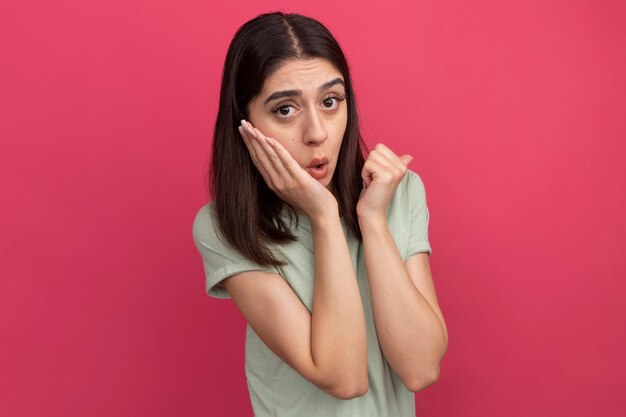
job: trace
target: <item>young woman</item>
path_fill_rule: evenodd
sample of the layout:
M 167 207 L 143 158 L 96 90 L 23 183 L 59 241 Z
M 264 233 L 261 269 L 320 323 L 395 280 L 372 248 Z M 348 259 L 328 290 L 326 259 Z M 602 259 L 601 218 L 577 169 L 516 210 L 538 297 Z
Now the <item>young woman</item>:
M 428 211 L 424 186 L 419 175 L 407 168 L 411 156 L 398 156 L 386 146 L 378 143 L 366 157 L 359 129 L 356 104 L 348 64 L 336 40 L 320 22 L 302 15 L 277 13 L 262 14 L 239 28 L 226 54 L 210 167 L 211 202 L 200 209 L 193 224 L 193 239 L 204 261 L 207 294 L 220 298 L 231 298 L 247 321 L 245 369 L 254 416 L 414 417 L 414 393 L 430 385 L 438 378 L 440 363 L 447 347 L 447 330 L 437 299 L 429 267 Z

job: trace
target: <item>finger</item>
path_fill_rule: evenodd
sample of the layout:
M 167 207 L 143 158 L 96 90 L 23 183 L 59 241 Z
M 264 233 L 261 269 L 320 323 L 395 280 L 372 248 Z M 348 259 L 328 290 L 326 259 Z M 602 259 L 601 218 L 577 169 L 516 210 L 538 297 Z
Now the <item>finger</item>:
M 374 181 L 374 177 L 378 178 L 380 174 L 383 170 L 382 167 L 378 161 L 368 157 L 363 166 L 361 173 L 362 178 L 364 187 L 366 188 Z
M 241 125 L 240 127 L 239 125 L 238 129 L 244 141 L 245 145 L 248 149 L 250 158 L 254 166 L 258 168 L 257 156 L 257 152 L 255 148 L 252 144 L 252 140 L 250 136 Z
M 256 161 L 259 161 L 262 156 L 264 152 L 259 152 L 263 150 L 263 146 L 264 142 L 259 139 L 261 137 L 258 133 L 251 129 L 249 125 L 245 120 L 241 120 L 241 124 L 239 128 L 243 133 L 247 139 L 250 146 L 253 150 L 253 153 Z M 262 146 L 253 146 L 254 142 L 255 143 Z
M 370 154 L 372 158 L 378 160 L 380 164 L 386 168 L 395 178 L 402 178 L 406 174 L 408 167 L 408 163 L 414 158 L 407 154 L 406 154 L 401 157 L 396 156 L 392 151 L 380 144 L 379 143 Z
M 397 155 L 389 148 L 385 145 L 383 143 L 379 143 L 377 144 L 376 144 L 373 150 L 374 150 L 385 156 L 392 163 L 398 159 Z
M 383 155 L 395 166 L 402 169 L 406 168 L 407 162 L 401 158 L 396 155 L 392 150 L 385 145 L 380 143 L 375 146 L 374 150 L 379 151 Z
M 369 159 L 375 160 L 377 162 L 382 166 L 388 169 L 394 169 L 395 165 L 391 159 L 387 156 L 378 148 L 373 150 L 369 153 L 368 158 Z
M 271 145 L 275 153 L 280 160 L 283 167 L 286 171 L 286 175 L 290 175 L 291 177 L 296 178 L 301 175 L 306 174 L 306 171 L 298 163 L 284 146 L 274 139 L 269 139 L 272 141 Z
M 378 144 L 368 155 L 366 160 L 367 168 L 367 172 L 370 179 L 363 182 L 367 185 L 373 181 L 384 183 L 388 183 L 404 176 L 406 172 L 407 168 L 404 160 L 392 153 L 393 162 L 388 156 L 388 153 L 383 150 L 382 144 Z M 405 157 L 412 159 L 411 155 L 402 155 Z
M 274 191 L 274 184 L 272 178 L 270 174 L 265 167 L 263 161 L 256 156 L 262 153 L 259 145 L 256 140 L 253 140 L 247 132 L 240 125 L 239 130 L 241 134 L 245 139 L 247 145 L 250 152 L 250 156 L 253 164 L 262 176 L 269 187 Z
M 245 130 L 255 137 L 254 141 L 258 144 L 261 151 L 257 154 L 259 159 L 263 163 L 273 181 L 275 186 L 280 186 L 286 181 L 292 179 L 281 159 L 277 154 L 267 137 L 259 130 L 251 126 L 248 122 L 244 121 L 242 124 L 245 126 Z
M 380 169 L 376 177 L 379 182 L 390 182 L 404 174 L 406 170 L 405 166 L 398 157 L 398 162 L 391 161 L 379 148 L 371 151 L 367 158 L 377 163 L 377 164 Z
M 402 155 L 400 158 L 405 165 L 406 166 L 414 159 L 413 156 L 412 156 L 408 154 L 404 154 L 406 155 Z
M 275 181 L 280 181 L 283 186 L 293 182 L 294 177 L 286 165 L 290 161 L 284 161 L 280 154 L 277 151 L 279 146 L 281 146 L 276 140 L 268 137 L 266 137 L 260 142 L 263 142 L 263 149 L 265 153 L 265 156 L 270 162 L 276 171 L 278 175 Z M 277 182 L 276 185 L 280 185 Z
M 252 145 L 256 151 L 257 159 L 257 165 L 260 169 L 264 171 L 266 179 L 269 185 L 274 189 L 275 189 L 280 180 L 279 175 L 272 161 L 267 155 L 261 143 L 266 141 L 258 138 L 251 140 Z M 264 145 L 268 146 L 267 143 Z

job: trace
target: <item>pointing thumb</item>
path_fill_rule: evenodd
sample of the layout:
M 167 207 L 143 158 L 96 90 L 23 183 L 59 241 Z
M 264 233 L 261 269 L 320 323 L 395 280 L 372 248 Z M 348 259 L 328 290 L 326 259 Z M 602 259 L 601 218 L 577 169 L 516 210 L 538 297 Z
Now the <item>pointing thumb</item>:
M 407 154 L 408 155 L 405 155 L 401 156 L 401 160 L 407 165 L 414 159 L 412 156 Z

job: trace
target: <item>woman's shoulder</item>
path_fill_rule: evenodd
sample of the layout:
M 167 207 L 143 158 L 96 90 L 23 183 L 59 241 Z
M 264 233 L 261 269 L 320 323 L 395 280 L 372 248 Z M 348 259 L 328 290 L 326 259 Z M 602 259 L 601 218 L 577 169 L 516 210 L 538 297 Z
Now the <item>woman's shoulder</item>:
M 408 169 L 401 181 L 398 185 L 390 203 L 388 211 L 388 220 L 395 219 L 402 222 L 406 217 L 405 213 L 410 212 L 417 204 L 420 200 L 425 199 L 425 188 L 421 176 L 415 171 Z
M 214 205 L 212 201 L 211 201 L 202 206 L 197 210 L 196 218 L 197 220 L 199 216 L 201 219 L 205 219 L 210 216 L 212 217 L 214 214 Z
M 416 194 L 421 194 L 424 190 L 424 184 L 422 179 L 420 175 L 416 172 L 408 168 L 407 171 L 397 188 L 394 197 L 396 199 L 405 200 L 408 196 Z
M 214 238 L 216 235 L 215 231 L 216 219 L 212 202 L 210 202 L 199 208 L 195 216 L 192 227 L 192 233 L 195 239 L 207 239 Z
M 198 210 L 193 222 L 192 231 L 193 239 L 198 249 L 207 263 L 213 265 L 220 265 L 226 262 L 245 261 L 241 254 L 228 242 L 220 228 L 212 203 L 207 203 Z
M 407 169 L 406 175 L 403 179 L 405 182 L 410 183 L 414 183 L 423 184 L 423 181 L 420 175 L 416 172 L 410 169 Z

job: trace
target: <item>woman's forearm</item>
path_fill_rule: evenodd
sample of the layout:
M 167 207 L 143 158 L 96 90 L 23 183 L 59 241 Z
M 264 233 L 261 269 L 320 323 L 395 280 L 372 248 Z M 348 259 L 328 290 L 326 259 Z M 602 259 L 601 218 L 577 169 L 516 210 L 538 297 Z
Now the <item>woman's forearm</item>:
M 363 239 L 365 262 L 371 294 L 375 325 L 382 350 L 389 363 L 410 390 L 416 391 L 432 383 L 438 374 L 439 363 L 445 351 L 446 342 L 442 325 L 437 315 L 426 299 L 413 283 L 384 218 L 373 218 L 365 219 L 359 218 Z
M 366 328 L 362 301 L 351 258 L 338 213 L 334 211 L 331 215 L 310 219 L 314 245 L 315 269 L 315 277 L 311 324 L 311 344 L 312 358 L 322 374 L 328 377 L 328 383 L 338 387 L 343 391 L 362 393 L 368 389 L 367 368 L 367 349 Z

